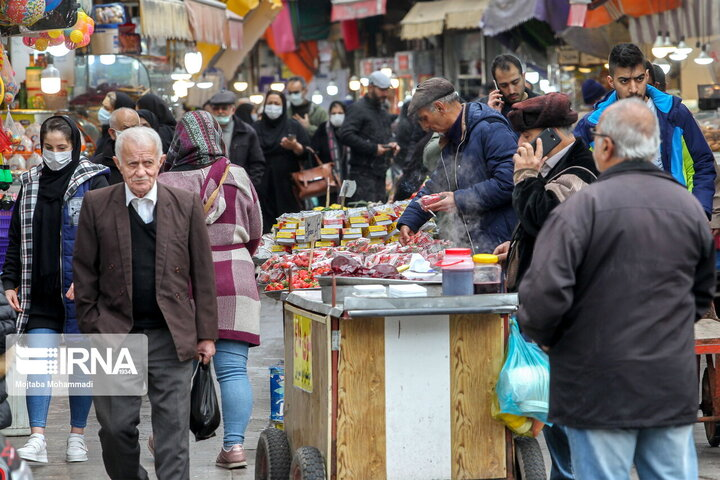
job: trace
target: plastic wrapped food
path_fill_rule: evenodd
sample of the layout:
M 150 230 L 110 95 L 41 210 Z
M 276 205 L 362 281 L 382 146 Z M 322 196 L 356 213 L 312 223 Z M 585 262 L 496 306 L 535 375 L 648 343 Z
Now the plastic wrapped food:
M 24 170 L 27 168 L 25 158 L 19 154 L 15 154 L 9 159 L 8 164 L 11 170 Z

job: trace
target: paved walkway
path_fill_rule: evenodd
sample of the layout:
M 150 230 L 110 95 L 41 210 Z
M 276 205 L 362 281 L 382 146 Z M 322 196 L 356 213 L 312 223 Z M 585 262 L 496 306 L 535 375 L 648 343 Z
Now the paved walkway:
M 248 468 L 230 471 L 215 467 L 214 461 L 221 445 L 222 427 L 218 430 L 218 436 L 201 442 L 191 441 L 191 478 L 208 480 L 253 479 L 255 451 L 259 434 L 268 424 L 269 412 L 269 376 L 268 367 L 277 363 L 283 356 L 281 309 L 281 304 L 263 297 L 262 306 L 261 339 L 264 345 L 250 350 L 249 372 L 254 394 L 254 408 L 245 443 L 248 455 Z M 90 451 L 90 461 L 80 464 L 66 464 L 64 458 L 64 453 L 67 431 L 66 425 L 69 420 L 69 412 L 66 398 L 53 399 L 48 421 L 49 427 L 47 433 L 49 445 L 48 453 L 50 462 L 46 465 L 32 464 L 36 480 L 98 480 L 107 478 L 103 467 L 98 436 L 98 423 L 92 410 L 86 435 Z M 700 480 L 720 480 L 720 449 L 708 447 L 701 425 L 695 427 L 695 435 L 700 465 Z M 142 408 L 140 430 L 142 448 L 141 461 L 150 474 L 150 479 L 155 479 L 152 458 L 147 448 L 147 439 L 151 430 L 149 402 L 145 401 Z M 15 437 L 10 439 L 16 447 L 22 446 L 27 437 Z M 546 466 L 549 472 L 549 459 L 544 443 L 541 439 Z

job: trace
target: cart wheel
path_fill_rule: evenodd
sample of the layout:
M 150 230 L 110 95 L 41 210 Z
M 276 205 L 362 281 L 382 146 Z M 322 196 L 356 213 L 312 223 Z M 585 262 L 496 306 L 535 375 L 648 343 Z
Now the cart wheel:
M 535 438 L 525 437 L 514 437 L 515 451 L 515 456 L 516 478 L 520 480 L 546 480 L 547 478 L 541 449 L 538 442 Z
M 704 416 L 714 416 L 713 408 L 712 397 L 710 386 L 709 370 L 706 368 L 703 373 L 702 382 L 702 386 L 701 409 Z M 704 426 L 707 440 L 711 447 L 718 447 L 720 444 L 720 422 L 704 422 Z
M 258 443 L 256 453 L 255 480 L 287 480 L 289 476 L 291 460 L 291 453 L 286 433 L 276 428 L 270 427 L 262 431 Z
M 313 447 L 301 447 L 296 451 L 292 460 L 290 480 L 326 480 L 324 461 L 321 454 L 317 448 Z

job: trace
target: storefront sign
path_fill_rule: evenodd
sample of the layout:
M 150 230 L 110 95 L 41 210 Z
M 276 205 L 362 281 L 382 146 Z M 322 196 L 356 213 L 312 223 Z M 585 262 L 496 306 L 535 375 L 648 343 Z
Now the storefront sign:
M 293 385 L 298 388 L 309 393 L 313 393 L 312 362 L 312 339 L 311 335 L 312 321 L 310 318 L 294 313 L 293 322 L 294 333 L 293 337 L 294 341 L 293 352 Z
M 558 53 L 558 63 L 561 65 L 576 65 L 580 63 L 580 52 L 570 47 L 558 47 L 557 51 Z
M 405 74 L 413 74 L 413 52 L 397 52 L 395 55 L 395 70 L 398 75 Z

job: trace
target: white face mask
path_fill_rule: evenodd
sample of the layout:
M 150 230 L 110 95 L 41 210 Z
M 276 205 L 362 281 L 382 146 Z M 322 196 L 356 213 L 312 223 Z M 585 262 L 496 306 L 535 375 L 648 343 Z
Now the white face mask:
M 293 93 L 288 95 L 290 102 L 293 106 L 299 106 L 303 104 L 304 103 L 304 99 L 303 98 L 302 93 Z
M 253 121 L 257 121 L 258 119 L 258 115 L 255 113 L 251 113 L 251 117 Z
M 278 105 L 266 105 L 263 114 L 267 116 L 269 119 L 274 120 L 278 118 L 282 115 L 282 106 Z
M 101 125 L 108 125 L 109 123 L 110 118 L 111 114 L 108 110 L 103 107 L 101 107 L 98 111 L 98 120 L 100 121 Z
M 45 163 L 51 170 L 56 171 L 61 169 L 65 166 L 71 161 L 72 157 L 72 151 L 56 152 L 45 150 L 43 153 L 43 159 Z
M 334 114 L 330 115 L 330 122 L 335 128 L 339 127 L 343 124 L 345 116 L 345 114 Z

